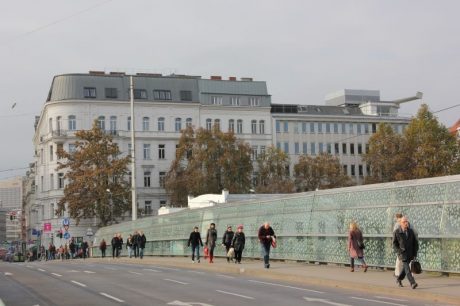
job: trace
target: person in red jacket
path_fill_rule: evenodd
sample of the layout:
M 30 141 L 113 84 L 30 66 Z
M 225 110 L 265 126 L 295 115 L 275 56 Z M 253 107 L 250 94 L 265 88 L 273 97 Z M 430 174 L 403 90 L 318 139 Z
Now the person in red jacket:
M 276 236 L 273 229 L 272 228 L 269 223 L 270 222 L 265 222 L 259 229 L 258 233 L 258 237 L 261 245 L 261 252 L 263 257 L 264 263 L 264 267 L 268 269 L 270 266 L 269 259 L 270 249 L 272 245 L 272 242 L 276 244 Z

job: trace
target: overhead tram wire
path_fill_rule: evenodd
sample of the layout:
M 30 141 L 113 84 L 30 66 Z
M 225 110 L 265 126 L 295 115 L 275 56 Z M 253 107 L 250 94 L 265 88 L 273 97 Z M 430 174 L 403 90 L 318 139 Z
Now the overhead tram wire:
M 0 170 L 0 173 L 5 172 L 15 171 L 28 169 L 31 167 L 24 167 L 20 168 L 13 168 Z
M 431 112 L 434 113 L 432 114 L 437 113 L 447 110 L 457 107 L 459 107 L 460 105 L 460 104 L 458 104 L 451 106 L 437 111 Z

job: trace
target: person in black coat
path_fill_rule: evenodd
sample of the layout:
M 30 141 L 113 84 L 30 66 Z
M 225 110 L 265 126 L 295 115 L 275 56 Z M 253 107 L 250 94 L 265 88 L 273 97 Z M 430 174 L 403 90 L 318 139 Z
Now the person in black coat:
M 410 270 L 410 263 L 417 255 L 419 246 L 418 241 L 413 229 L 409 227 L 408 217 L 402 217 L 400 220 L 401 228 L 396 229 L 393 234 L 393 246 L 394 250 L 397 254 L 398 258 L 403 262 L 403 268 L 400 273 L 396 281 L 399 286 L 402 287 L 402 280 L 407 276 L 413 290 L 418 286 Z
M 269 223 L 270 222 L 265 222 L 259 229 L 258 233 L 258 237 L 261 245 L 261 249 L 263 257 L 264 263 L 264 267 L 268 269 L 270 266 L 269 259 L 270 249 L 272 245 L 272 242 L 276 242 L 276 236 L 273 229 L 272 228 Z
M 228 226 L 226 231 L 223 236 L 222 243 L 222 247 L 223 245 L 226 249 L 226 253 L 227 255 L 231 246 L 234 235 L 234 233 L 231 226 Z M 230 262 L 231 258 L 227 256 L 227 262 Z
M 239 225 L 235 234 L 232 240 L 232 247 L 234 248 L 235 252 L 235 263 L 241 264 L 242 253 L 244 249 L 245 245 L 245 235 L 243 231 L 243 225 Z
M 210 226 L 210 227 L 207 232 L 206 238 L 206 242 L 204 243 L 208 246 L 209 252 L 209 263 L 213 263 L 214 253 L 214 249 L 216 245 L 217 237 L 217 231 L 215 227 L 215 223 L 211 223 Z
M 111 241 L 112 253 L 112 258 L 118 257 L 117 256 L 118 241 L 118 237 L 117 234 L 114 234 L 114 236 Z
M 195 260 L 195 251 L 196 253 L 196 258 L 199 264 L 200 260 L 200 258 L 199 249 L 200 245 L 203 246 L 203 241 L 202 243 L 201 235 L 199 231 L 197 226 L 195 226 L 193 231 L 190 234 L 190 235 L 187 246 L 191 246 L 192 248 L 192 261 L 194 264 Z
M 138 241 L 139 253 L 140 259 L 143 259 L 144 251 L 146 243 L 146 237 L 142 231 L 139 232 Z

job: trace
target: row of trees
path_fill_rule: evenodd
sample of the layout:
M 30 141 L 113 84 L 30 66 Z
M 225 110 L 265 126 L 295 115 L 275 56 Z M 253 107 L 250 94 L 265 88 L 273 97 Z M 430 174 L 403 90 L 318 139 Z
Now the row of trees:
M 288 155 L 275 147 L 270 147 L 263 153 L 258 156 L 256 170 L 258 174 L 253 185 L 252 176 L 254 171 L 250 145 L 237 139 L 233 133 L 223 133 L 216 126 L 211 130 L 187 127 L 182 133 L 174 160 L 167 175 L 165 185 L 171 201 L 176 205 L 187 205 L 187 196 L 209 193 L 219 193 L 225 188 L 232 193 L 249 193 L 253 190 L 258 193 L 284 193 L 299 192 L 348 186 L 352 185 L 352 180 L 344 174 L 338 158 L 326 153 L 314 157 L 302 155 L 294 166 L 294 172 L 292 177 L 289 172 L 290 159 Z M 66 169 L 65 179 L 69 182 L 64 189 L 64 195 L 58 204 L 57 214 L 62 214 L 63 210 L 68 210 L 71 217 L 77 220 L 98 216 L 102 226 L 106 225 L 127 212 L 131 206 L 130 187 L 127 181 L 130 156 L 122 156 L 117 144 L 113 142 L 112 137 L 100 129 L 95 122 L 91 131 L 77 131 L 76 151 L 72 152 L 58 150 L 59 163 L 58 170 Z M 396 134 L 389 124 L 380 124 L 377 132 L 370 138 L 368 151 L 362 159 L 370 166 L 371 175 L 367 177 L 366 183 L 373 183 L 447 175 L 460 173 L 460 143 L 437 120 L 426 105 L 422 105 L 416 116 L 410 123 L 402 135 Z

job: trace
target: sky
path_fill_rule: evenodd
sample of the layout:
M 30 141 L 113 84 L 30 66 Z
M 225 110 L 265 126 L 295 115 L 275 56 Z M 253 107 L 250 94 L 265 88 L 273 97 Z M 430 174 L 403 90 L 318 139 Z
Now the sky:
M 399 113 L 404 116 L 414 116 L 421 103 L 426 103 L 433 112 L 460 104 L 456 91 L 460 84 L 460 1 L 352 0 L 321 1 L 295 0 L 234 0 L 230 1 L 208 0 L 169 0 L 165 1 L 143 0 L 109 0 L 99 1 L 50 0 L 30 1 L 2 1 L 0 14 L 0 129 L 2 137 L 0 155 L 0 179 L 23 175 L 28 164 L 33 161 L 34 117 L 41 112 L 54 75 L 69 73 L 85 73 L 91 70 L 188 74 L 208 77 L 212 75 L 247 77 L 266 82 L 273 103 L 314 104 L 322 105 L 326 94 L 342 89 L 379 89 L 383 100 L 390 100 L 414 95 L 418 90 L 424 93 L 424 99 L 402 105 Z M 436 113 L 441 123 L 449 127 L 460 118 L 460 106 Z

